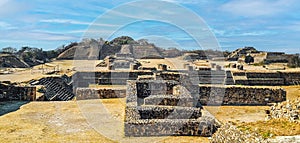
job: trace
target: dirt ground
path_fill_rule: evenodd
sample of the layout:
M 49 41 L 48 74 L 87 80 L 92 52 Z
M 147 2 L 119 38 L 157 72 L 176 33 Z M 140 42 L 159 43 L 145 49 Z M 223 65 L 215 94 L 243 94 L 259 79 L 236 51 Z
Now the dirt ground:
M 89 122 L 90 118 L 85 116 L 82 103 L 88 104 L 95 103 L 98 105 L 101 103 L 108 109 L 108 113 L 120 121 L 123 121 L 125 104 L 125 98 L 121 99 L 107 99 L 83 101 L 53 102 L 31 102 L 22 106 L 19 110 L 4 115 L 0 117 L 0 142 L 119 142 L 111 138 L 107 137 L 101 132 L 97 132 L 97 127 Z M 208 138 L 200 137 L 190 137 L 186 136 L 174 137 L 126 137 L 122 136 L 121 139 L 122 142 L 190 142 L 209 142 Z M 117 128 L 123 128 L 123 122 L 121 122 L 120 127 L 112 122 L 106 122 L 107 125 L 111 125 L 112 133 L 114 133 Z M 90 113 L 102 109 L 93 108 L 93 110 L 89 110 Z M 110 115 L 102 115 L 102 117 L 96 119 L 100 120 Z
M 300 98 L 300 85 L 296 85 L 298 86 L 281 86 L 281 88 L 285 89 L 287 93 L 287 99 L 290 100 L 294 100 L 298 98 Z
M 88 140 L 95 141 L 108 142 L 112 141 L 100 135 L 87 124 L 86 120 L 81 115 L 79 111 L 75 102 L 71 101 L 72 102 L 32 102 L 22 106 L 20 110 L 4 115 L 0 117 L 0 142 L 58 142 L 56 141 L 65 142 L 84 142 Z

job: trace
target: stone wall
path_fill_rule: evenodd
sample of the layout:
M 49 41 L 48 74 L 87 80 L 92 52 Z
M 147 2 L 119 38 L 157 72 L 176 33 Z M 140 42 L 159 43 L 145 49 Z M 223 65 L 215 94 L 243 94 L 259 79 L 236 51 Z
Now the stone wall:
M 285 85 L 299 85 L 300 83 L 300 72 L 282 72 L 280 73 L 284 80 Z
M 90 84 L 110 85 L 126 85 L 126 81 L 129 80 L 135 80 L 139 77 L 137 76 L 148 75 L 152 75 L 154 74 L 150 71 L 130 71 L 132 72 L 126 71 L 104 71 L 100 72 L 77 72 L 72 76 L 74 89 L 75 91 L 77 87 L 89 87 Z
M 129 105 L 125 111 L 130 112 L 132 112 L 132 110 L 136 110 L 135 112 L 138 114 L 140 119 L 182 119 L 196 119 L 200 117 L 201 117 L 202 113 L 200 108 L 194 108 L 190 107 L 186 108 L 185 107 L 169 106 L 143 106 L 131 107 Z
M 279 85 L 291 85 L 300 84 L 300 72 L 287 72 L 283 71 L 285 72 L 233 72 L 233 76 L 235 80 L 235 84 L 240 85 L 266 85 L 270 86 Z M 241 76 L 245 78 L 236 78 L 234 77 L 238 77 Z
M 77 100 L 92 99 L 99 99 L 116 98 L 124 98 L 126 95 L 126 90 L 122 89 L 102 89 L 84 88 L 77 88 L 76 91 L 76 98 Z
M 286 91 L 280 88 L 273 88 L 255 87 L 233 86 L 200 86 L 199 91 L 199 95 L 200 96 L 196 97 L 201 104 L 204 105 L 210 104 L 211 105 L 261 105 L 265 105 L 269 103 L 274 103 L 281 102 L 286 100 Z
M 266 63 L 287 63 L 289 60 L 290 56 L 282 52 L 268 52 L 265 60 L 263 61 Z
M 281 102 L 286 100 L 286 92 L 284 89 L 278 88 L 254 87 L 250 86 L 228 86 L 206 85 L 202 85 L 198 87 L 195 85 L 189 85 L 188 91 L 180 92 L 182 95 L 185 94 L 185 96 L 171 96 L 173 93 L 172 88 L 177 88 L 178 82 L 165 81 L 165 84 L 161 81 L 137 81 L 136 92 L 138 103 L 139 101 L 143 102 L 137 104 L 170 105 L 177 104 L 178 107 L 181 104 L 186 105 L 198 105 L 194 101 L 198 101 L 201 105 L 259 105 L 265 105 L 269 103 L 274 103 Z M 187 103 L 183 104 L 183 102 L 178 103 L 180 100 L 189 101 L 193 100 L 194 103 L 185 102 Z M 186 97 L 188 95 L 193 95 L 190 98 Z M 184 93 L 186 92 L 195 92 L 193 93 Z M 198 92 L 192 90 L 199 90 Z M 166 93 L 169 96 L 165 96 Z M 179 89 L 182 91 L 184 89 Z
M 262 105 L 266 105 L 269 103 L 274 103 L 281 102 L 286 100 L 286 91 L 282 89 L 278 88 L 273 88 L 236 86 L 206 86 L 202 85 L 194 88 L 199 91 L 194 94 L 188 93 L 184 93 L 190 91 L 180 92 L 181 94 L 186 96 L 179 96 L 173 95 L 173 88 L 180 83 L 172 81 L 164 83 L 159 83 L 159 81 L 153 82 L 149 82 L 141 81 L 137 83 L 136 88 L 137 92 L 134 94 L 137 95 L 136 100 L 138 105 L 144 104 L 147 105 L 155 105 L 178 106 L 184 106 L 189 107 L 199 105 Z M 90 99 L 117 98 L 121 98 L 126 97 L 126 90 L 122 89 L 104 89 L 82 88 L 77 88 L 76 92 L 77 100 Z M 192 96 L 187 96 L 188 95 L 194 95 Z
M 231 73 L 227 71 L 221 70 L 196 70 L 192 71 L 187 71 L 169 72 L 162 72 L 156 75 L 158 79 L 169 80 L 174 80 L 180 82 L 185 78 L 189 78 L 194 80 L 198 83 L 196 84 L 233 84 Z
M 168 94 L 172 94 L 173 92 L 173 87 L 176 85 L 178 85 L 178 82 L 174 81 L 170 81 L 170 80 L 163 82 L 160 80 L 144 80 L 146 81 L 137 82 L 136 84 L 137 92 L 138 90 L 137 95 L 139 97 L 148 97 L 150 95 L 155 95 Z
M 135 121 L 129 122 L 125 122 L 125 136 L 174 136 L 178 135 L 183 136 L 181 135 L 196 136 L 202 136 L 207 137 L 212 135 L 217 129 L 216 123 L 214 119 L 213 118 L 209 118 L 201 117 L 202 118 L 194 119 L 143 119 Z
M 169 80 L 173 80 L 179 82 L 183 80 L 188 77 L 188 78 L 193 80 L 199 84 L 216 84 L 235 85 L 233 84 L 240 85 L 268 85 L 272 86 L 277 85 L 289 85 L 300 84 L 300 72 L 247 72 L 243 71 L 235 72 L 219 70 L 204 70 L 192 71 L 183 70 L 179 71 L 161 71 L 156 73 L 156 79 Z M 139 76 L 148 75 L 153 77 L 154 73 L 150 71 L 103 71 L 101 72 L 78 72 L 73 75 L 73 79 L 74 83 L 73 84 L 75 88 L 80 87 L 87 87 L 91 84 L 112 85 L 126 85 L 127 80 L 137 80 Z M 242 77 L 244 78 L 237 78 Z
M 36 88 L 31 86 L 21 86 L 8 84 L 2 83 L 0 81 L 0 100 L 11 100 L 28 101 L 35 101 L 36 99 Z

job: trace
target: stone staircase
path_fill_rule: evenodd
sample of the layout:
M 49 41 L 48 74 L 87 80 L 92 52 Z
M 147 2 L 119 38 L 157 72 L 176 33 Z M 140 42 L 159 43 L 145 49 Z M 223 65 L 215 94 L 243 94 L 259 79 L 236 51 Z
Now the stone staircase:
M 225 76 L 225 71 L 217 71 L 213 70 L 207 71 L 200 71 L 202 70 L 198 71 L 199 81 L 201 82 L 198 84 L 225 84 L 226 74 Z
M 45 96 L 47 100 L 52 101 L 66 101 L 70 100 L 75 96 L 72 92 L 72 89 L 70 83 L 66 83 L 66 80 L 62 79 L 64 78 L 52 77 L 46 77 L 48 78 L 43 78 L 38 81 L 37 85 L 44 85 L 46 88 Z
M 234 81 L 233 76 L 231 71 L 226 71 L 226 75 L 225 84 L 228 85 L 234 85 L 235 84 Z

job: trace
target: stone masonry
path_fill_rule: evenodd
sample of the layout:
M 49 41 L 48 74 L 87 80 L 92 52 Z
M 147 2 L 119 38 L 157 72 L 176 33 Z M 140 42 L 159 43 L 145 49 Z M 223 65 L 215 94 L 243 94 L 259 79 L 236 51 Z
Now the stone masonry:
M 9 82 L 8 83 L 4 83 L 0 82 L 0 100 L 11 100 L 28 101 L 35 101 L 36 99 L 36 87 L 30 86 L 24 86 L 14 85 Z
M 127 81 L 127 94 L 125 114 L 125 136 L 155 136 L 178 135 L 211 136 L 215 132 L 219 125 L 216 121 L 212 116 L 202 116 L 202 108 L 196 106 L 193 101 L 191 95 L 172 95 L 173 87 L 180 83 L 173 81 L 151 80 L 145 81 Z M 184 101 L 183 103 L 181 99 Z

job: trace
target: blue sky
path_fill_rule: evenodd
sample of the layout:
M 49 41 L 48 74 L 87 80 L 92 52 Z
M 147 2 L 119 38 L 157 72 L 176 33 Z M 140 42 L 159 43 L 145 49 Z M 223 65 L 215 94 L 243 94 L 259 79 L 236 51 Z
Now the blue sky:
M 219 43 L 222 50 L 232 50 L 246 46 L 255 46 L 258 50 L 271 51 L 281 51 L 289 53 L 300 53 L 300 3 L 296 0 L 164 0 L 164 1 L 177 4 L 191 10 L 202 18 L 210 29 L 215 35 Z M 76 41 L 80 41 L 92 24 L 97 20 L 97 24 L 106 27 L 96 31 L 100 33 L 111 33 L 110 27 L 114 25 L 114 21 L 109 25 L 104 25 L 98 17 L 112 9 L 130 1 L 115 0 L 111 1 L 107 0 L 87 0 L 83 1 L 57 0 L 0 0 L 0 48 L 11 46 L 17 48 L 24 46 L 31 46 L 46 49 L 54 49 L 61 45 Z M 123 35 L 127 35 L 136 39 L 145 38 L 162 47 L 178 47 L 182 49 L 198 49 L 200 48 L 195 42 L 192 37 L 172 24 L 154 21 L 140 21 L 126 26 L 114 32 L 111 38 Z M 158 8 L 155 13 L 159 14 L 167 11 Z M 128 11 L 123 11 L 125 15 Z

